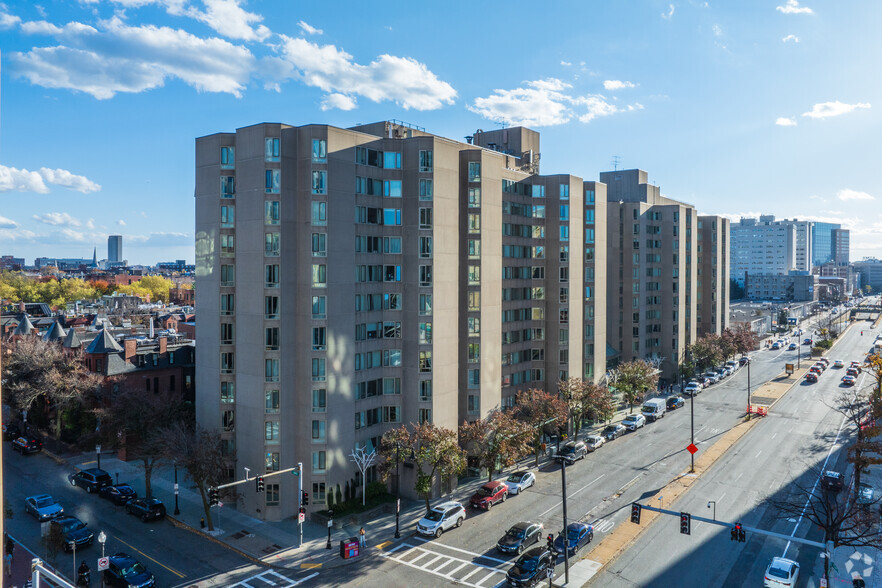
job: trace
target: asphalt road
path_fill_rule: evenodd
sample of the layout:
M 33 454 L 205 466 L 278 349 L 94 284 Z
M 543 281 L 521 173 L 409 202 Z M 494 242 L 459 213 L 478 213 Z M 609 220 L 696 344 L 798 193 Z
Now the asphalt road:
M 751 432 L 726 454 L 676 503 L 665 508 L 712 518 L 712 510 L 707 507 L 709 501 L 716 501 L 716 519 L 823 542 L 821 534 L 804 520 L 782 519 L 761 503 L 768 496 L 785 496 L 792 481 L 799 478 L 801 484 L 813 484 L 817 477 L 811 470 L 817 468 L 846 472 L 845 447 L 852 440 L 853 432 L 844 422 L 842 414 L 834 410 L 835 398 L 846 388 L 839 386 L 844 370 L 831 368 L 824 373 L 816 384 L 803 383 L 795 386 Z M 608 587 L 662 586 L 693 586 L 750 587 L 762 585 L 763 574 L 772 557 L 785 556 L 798 562 L 801 569 L 798 586 L 816 588 L 824 571 L 819 549 L 780 539 L 748 534 L 746 543 L 731 542 L 729 529 L 693 521 L 691 536 L 679 534 L 679 518 L 664 516 L 641 535 L 635 544 L 592 581 L 592 585 Z M 829 356 L 847 361 L 862 361 L 879 329 L 872 331 L 866 325 L 855 325 Z M 865 372 L 858 378 L 859 385 L 869 385 L 872 378 Z
M 46 551 L 40 542 L 41 524 L 31 515 L 24 512 L 25 497 L 37 494 L 48 493 L 55 497 L 65 509 L 65 513 L 75 516 L 86 522 L 96 535 L 94 544 L 76 553 L 77 565 L 85 557 L 93 572 L 93 580 L 96 584 L 97 559 L 102 555 L 97 539 L 98 532 L 103 530 L 107 536 L 105 551 L 107 555 L 122 551 L 138 558 L 156 577 L 158 587 L 188 585 L 200 577 L 212 575 L 248 564 L 247 560 L 226 548 L 192 533 L 174 527 L 170 522 L 163 520 L 145 523 L 95 494 L 87 494 L 85 490 L 70 485 L 66 477 L 73 469 L 58 465 L 43 454 L 23 456 L 12 450 L 9 443 L 3 442 L 5 496 L 14 513 L 13 519 L 6 519 L 6 531 L 40 556 L 46 557 Z M 46 559 L 71 578 L 74 568 L 73 555 L 60 552 L 54 561 Z

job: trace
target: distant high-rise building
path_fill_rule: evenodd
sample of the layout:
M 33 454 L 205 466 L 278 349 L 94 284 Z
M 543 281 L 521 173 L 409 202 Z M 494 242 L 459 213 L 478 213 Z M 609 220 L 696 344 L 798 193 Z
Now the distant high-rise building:
M 815 222 L 813 226 L 813 231 L 812 265 L 819 266 L 834 261 L 834 239 L 833 232 L 842 228 L 839 224 L 819 222 Z
M 739 222 L 730 226 L 730 277 L 743 287 L 746 275 L 786 275 L 790 271 L 796 269 L 797 249 L 797 228 L 789 222 L 776 221 L 773 215 L 762 215 L 758 220 L 754 218 L 741 218 Z
M 108 261 L 113 262 L 117 262 L 122 261 L 123 249 L 123 242 L 122 244 L 123 237 L 120 235 L 110 235 L 108 238 Z
M 832 252 L 833 262 L 839 265 L 847 265 L 850 261 L 850 230 L 840 228 L 832 230 Z

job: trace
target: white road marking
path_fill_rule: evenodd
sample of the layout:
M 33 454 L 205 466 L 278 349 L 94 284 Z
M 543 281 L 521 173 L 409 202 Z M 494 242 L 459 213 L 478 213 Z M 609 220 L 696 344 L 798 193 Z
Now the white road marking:
M 571 498 L 580 492 L 596 482 L 606 475 L 602 474 L 596 478 L 571 494 L 569 494 L 569 498 Z M 561 505 L 563 501 L 559 501 L 538 516 L 537 518 L 543 518 L 547 514 Z M 634 477 L 629 484 L 640 477 L 638 476 Z
M 762 450 L 761 450 L 756 454 L 755 459 L 759 457 L 762 453 Z
M 397 556 L 393 554 L 394 549 L 380 554 L 384 557 L 399 563 L 445 579 L 449 581 L 475 588 L 486 588 L 482 585 L 488 578 L 492 578 L 498 574 L 503 576 L 503 582 L 506 571 L 502 566 L 488 566 L 447 555 L 440 555 L 436 552 L 419 546 L 407 544 L 401 544 L 401 546 L 420 551 L 422 556 L 428 554 L 437 556 L 425 565 L 417 565 L 413 563 L 417 558 L 408 561 L 403 558 L 404 554 Z M 441 544 L 436 544 L 432 547 L 442 547 L 472 555 L 477 559 L 487 559 L 504 563 L 509 568 L 511 563 Z M 467 565 L 475 567 L 459 579 L 452 575 Z M 427 569 L 429 565 L 441 558 L 447 558 L 449 562 L 432 569 Z M 467 582 L 467 579 L 480 572 L 488 574 L 473 583 Z M 460 564 L 447 573 L 438 571 L 451 564 Z
M 273 570 L 268 570 L 232 585 L 231 588 L 239 587 L 248 588 L 255 588 L 253 585 L 248 583 L 248 581 L 258 580 L 271 586 L 283 586 L 283 588 L 291 588 L 309 580 L 319 575 L 318 571 L 297 581 L 295 581 Z M 267 576 L 271 577 L 277 581 L 270 580 Z

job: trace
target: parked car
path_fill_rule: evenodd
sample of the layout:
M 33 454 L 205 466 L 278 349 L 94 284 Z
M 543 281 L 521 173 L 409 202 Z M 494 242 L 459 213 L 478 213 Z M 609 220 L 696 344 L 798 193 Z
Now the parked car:
M 844 364 L 842 360 L 838 359 L 834 361 L 833 366 L 835 368 L 843 368 L 844 366 Z
M 703 374 L 704 379 L 706 380 L 710 380 L 712 384 L 718 382 L 720 378 L 719 379 L 719 375 L 715 372 L 711 371 L 708 371 Z
M 822 363 L 827 367 L 831 366 L 830 365 L 830 361 L 828 358 L 824 357 L 820 357 L 818 360 L 818 362 Z
M 739 360 L 739 365 L 743 366 L 750 362 L 750 360 L 749 356 L 742 356 Z
M 465 510 L 461 504 L 453 501 L 449 501 L 433 507 L 417 524 L 417 534 L 440 537 L 443 532 L 455 527 L 457 528 L 461 526 L 466 516 Z
M 821 484 L 824 489 L 834 492 L 839 492 L 843 487 L 843 476 L 839 472 L 828 470 L 824 472 L 821 478 Z
M 42 441 L 33 437 L 19 437 L 12 442 L 12 448 L 23 455 L 36 453 L 42 451 Z
M 497 543 L 497 549 L 504 553 L 514 553 L 521 554 L 528 547 L 538 542 L 542 536 L 543 526 L 541 523 L 528 522 L 520 522 L 512 526 L 506 533 Z
M 802 340 L 802 345 L 812 345 L 812 339 L 810 338 L 804 338 L 803 342 Z
M 815 372 L 809 371 L 811 372 L 806 373 L 805 376 L 805 380 L 808 382 L 812 383 L 816 383 L 818 380 L 818 374 Z
M 64 511 L 62 506 L 50 495 L 46 494 L 42 494 L 25 498 L 25 508 L 26 512 L 31 514 L 41 522 L 53 519 L 62 515 Z
M 822 373 L 822 368 L 817 365 L 813 365 L 813 366 L 809 368 L 809 373 L 813 373 L 818 376 Z
M 778 341 L 776 341 L 771 345 L 771 349 L 773 350 L 777 350 L 780 349 L 781 345 Z
M 101 469 L 95 468 L 91 468 L 68 475 L 68 479 L 73 486 L 79 486 L 83 488 L 89 493 L 94 492 L 105 486 L 112 485 L 113 481 L 109 473 Z
M 64 537 L 64 551 L 73 551 L 75 543 L 77 551 L 93 543 L 94 535 L 87 527 L 85 523 L 76 517 L 65 515 L 51 520 L 50 524 L 59 528 Z
M 774 557 L 770 563 L 764 575 L 764 588 L 788 588 L 796 586 L 799 573 L 799 565 L 794 561 L 789 559 L 778 557 Z
M 104 572 L 104 584 L 108 586 L 127 588 L 133 587 L 142 588 L 150 588 L 155 586 L 155 579 L 153 575 L 141 562 L 125 553 L 117 553 L 109 557 L 109 566 Z
M 620 424 L 610 424 L 603 429 L 602 434 L 604 438 L 608 441 L 614 440 L 624 434 L 626 430 L 624 426 Z
M 160 500 L 153 498 L 136 498 L 126 503 L 126 512 L 133 515 L 140 517 L 142 521 L 146 522 L 148 520 L 162 518 L 166 515 L 166 509 L 164 505 Z
M 684 394 L 691 396 L 699 394 L 702 390 L 703 386 L 698 382 L 694 381 L 690 381 L 686 386 L 684 390 Z
M 553 568 L 556 561 L 556 555 L 546 547 L 536 547 L 531 549 L 519 557 L 512 568 L 507 572 L 506 579 L 509 585 L 514 586 L 533 586 L 547 577 L 546 571 L 549 567 Z
M 595 451 L 601 447 L 605 442 L 604 437 L 597 435 L 590 435 L 585 438 L 585 445 L 589 452 Z
M 645 426 L 646 421 L 645 417 L 641 414 L 632 414 L 627 416 L 623 419 L 622 423 L 628 430 L 635 431 L 639 428 Z
M 576 522 L 568 524 L 565 534 L 562 530 L 558 535 L 553 544 L 554 551 L 560 554 L 564 554 L 564 543 L 566 540 L 566 548 L 570 554 L 575 555 L 579 549 L 593 540 L 594 532 L 593 526 L 582 522 Z
M 856 377 L 849 375 L 845 375 L 841 380 L 842 385 L 847 386 L 851 386 L 855 385 L 856 381 Z
M 117 505 L 123 505 L 138 497 L 136 492 L 129 484 L 117 484 L 102 487 L 99 491 L 99 496 L 109 500 Z
M 685 406 L 685 401 L 682 397 L 678 396 L 674 396 L 668 398 L 666 402 L 666 406 L 668 410 L 673 410 Z
M 817 361 L 813 366 L 818 368 L 823 372 L 827 369 L 827 365 L 821 361 Z
M 535 474 L 529 471 L 518 471 L 509 475 L 505 482 L 509 495 L 519 495 L 524 490 L 534 485 L 536 478 Z
M 493 505 L 504 501 L 507 497 L 507 487 L 504 483 L 497 481 L 485 483 L 471 498 L 469 502 L 472 507 L 477 508 L 481 508 L 489 511 Z
M 737 370 L 738 366 L 739 368 L 739 364 L 737 361 L 733 360 L 729 360 L 726 362 L 726 366 L 732 368 L 733 371 Z
M 793 351 L 793 350 L 797 350 L 797 346 L 798 347 L 796 343 L 790 343 L 788 346 L 788 350 Z
M 572 464 L 576 461 L 582 459 L 587 455 L 588 451 L 586 444 L 581 441 L 570 441 L 565 443 L 561 449 L 559 455 L 568 464 Z
M 666 410 L 666 403 L 664 399 L 660 398 L 654 398 L 645 401 L 641 409 L 641 415 L 648 421 L 653 422 L 664 417 Z
M 5 424 L 5 422 L 2 426 L 2 434 L 3 440 L 7 441 L 11 441 L 21 436 L 21 430 L 15 423 Z

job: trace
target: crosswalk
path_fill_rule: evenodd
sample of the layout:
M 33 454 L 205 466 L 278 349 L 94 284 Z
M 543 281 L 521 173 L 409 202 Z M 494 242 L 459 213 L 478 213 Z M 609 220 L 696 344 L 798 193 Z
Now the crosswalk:
M 504 584 L 507 570 L 512 566 L 511 562 L 441 544 L 434 544 L 430 546 L 420 538 L 413 538 L 421 544 L 403 542 L 382 553 L 385 558 L 458 584 L 475 588 L 493 588 Z
M 265 588 L 269 587 L 290 588 L 297 586 L 319 575 L 318 571 L 297 580 L 292 579 L 274 570 L 268 570 L 258 574 L 247 578 L 231 585 L 230 588 Z

